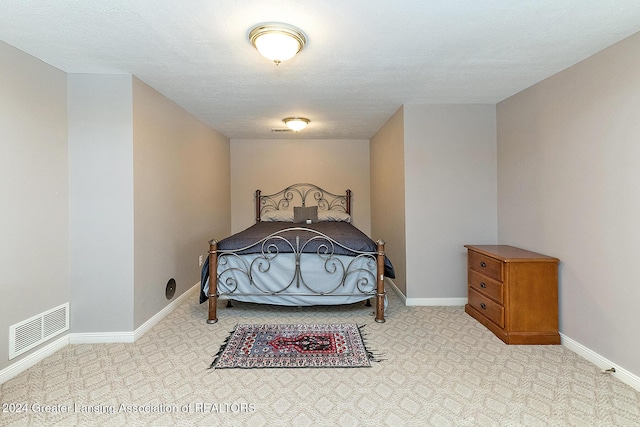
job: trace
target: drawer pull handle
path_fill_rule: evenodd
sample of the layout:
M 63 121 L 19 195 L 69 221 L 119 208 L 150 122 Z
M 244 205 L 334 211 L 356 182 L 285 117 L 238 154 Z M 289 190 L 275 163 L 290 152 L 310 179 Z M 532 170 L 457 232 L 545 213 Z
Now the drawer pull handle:
M 487 286 L 487 284 L 483 282 L 480 282 L 480 287 L 482 288 L 486 288 Z
M 486 309 L 486 305 L 485 303 L 481 303 L 480 306 L 482 309 Z
M 480 262 L 480 266 L 483 268 L 485 268 L 487 266 L 485 262 Z

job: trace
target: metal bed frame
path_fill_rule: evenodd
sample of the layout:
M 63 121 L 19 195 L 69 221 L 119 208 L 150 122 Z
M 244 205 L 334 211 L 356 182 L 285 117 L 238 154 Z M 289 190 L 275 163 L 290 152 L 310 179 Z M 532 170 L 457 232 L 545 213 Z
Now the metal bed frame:
M 238 249 L 228 250 L 218 249 L 218 241 L 214 239 L 209 242 L 209 288 L 208 323 L 217 323 L 217 302 L 219 297 L 232 299 L 234 295 L 267 296 L 272 297 L 280 295 L 297 296 L 359 296 L 368 295 L 376 301 L 375 321 L 381 323 L 385 321 L 384 312 L 385 295 L 384 278 L 385 243 L 381 240 L 376 241 L 376 251 L 360 251 L 343 245 L 327 235 L 309 228 L 298 226 L 293 226 L 269 235 L 247 246 Z M 347 189 L 344 195 L 336 195 L 312 184 L 294 184 L 274 194 L 262 195 L 260 189 L 255 192 L 256 222 L 260 222 L 262 215 L 270 211 L 289 209 L 294 206 L 308 206 L 308 199 L 316 202 L 319 210 L 338 210 L 351 215 L 351 191 Z M 273 262 L 281 252 L 277 245 L 286 245 L 294 257 L 290 270 L 286 273 L 291 279 L 276 290 L 267 290 L 261 284 L 261 276 L 269 274 Z M 304 268 L 305 260 L 315 262 L 321 262 L 329 279 L 333 279 L 335 284 L 330 291 L 319 291 L 314 289 L 314 284 L 305 280 Z M 352 293 L 339 292 L 349 278 L 354 278 L 358 292 Z M 238 275 L 249 282 L 253 292 L 238 292 Z M 341 249 L 352 257 L 347 263 L 336 255 L 336 249 Z M 256 253 L 251 261 L 243 259 L 240 255 L 251 248 Z M 218 284 L 226 284 L 228 291 L 220 292 Z M 315 249 L 311 252 L 305 250 L 312 243 Z M 284 235 L 290 235 L 295 233 L 295 239 L 287 239 Z M 235 258 L 239 261 L 230 265 L 231 258 Z M 369 298 L 366 305 L 370 305 Z

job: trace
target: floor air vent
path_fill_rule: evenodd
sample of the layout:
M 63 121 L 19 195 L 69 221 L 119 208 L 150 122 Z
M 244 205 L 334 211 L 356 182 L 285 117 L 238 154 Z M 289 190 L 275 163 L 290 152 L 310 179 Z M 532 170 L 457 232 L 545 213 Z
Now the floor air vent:
M 69 302 L 60 306 L 40 314 L 14 325 L 10 326 L 9 337 L 9 359 L 12 359 L 46 341 L 56 335 L 69 329 Z

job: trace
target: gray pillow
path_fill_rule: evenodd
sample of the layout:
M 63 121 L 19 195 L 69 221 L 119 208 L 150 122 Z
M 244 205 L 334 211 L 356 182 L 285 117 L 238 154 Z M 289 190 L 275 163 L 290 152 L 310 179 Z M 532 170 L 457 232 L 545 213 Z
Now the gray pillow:
M 313 206 L 309 207 L 294 207 L 294 223 L 303 223 L 309 219 L 312 223 L 318 222 L 318 210 L 317 206 Z

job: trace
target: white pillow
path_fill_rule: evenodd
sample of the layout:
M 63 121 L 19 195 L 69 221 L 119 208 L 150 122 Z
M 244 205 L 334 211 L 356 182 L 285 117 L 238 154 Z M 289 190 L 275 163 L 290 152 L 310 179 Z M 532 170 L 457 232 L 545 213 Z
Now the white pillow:
M 261 214 L 261 222 L 294 222 L 294 210 L 271 210 Z
M 329 221 L 342 222 L 346 222 L 351 223 L 351 216 L 345 212 L 338 210 L 318 210 L 318 221 Z

